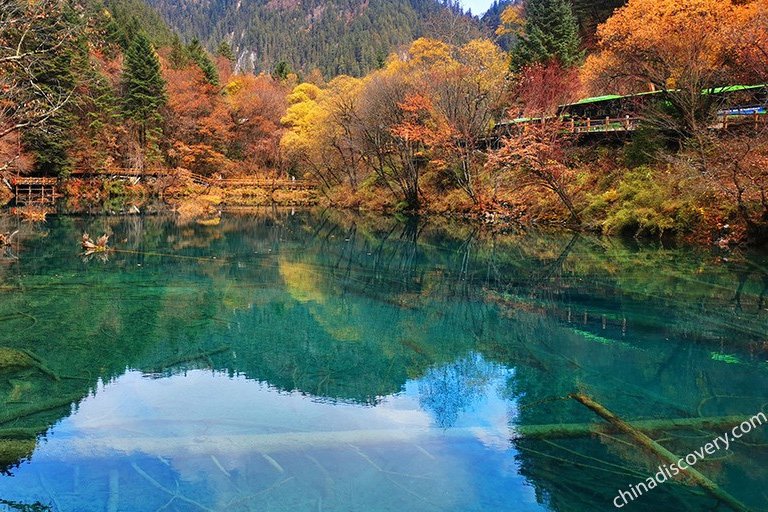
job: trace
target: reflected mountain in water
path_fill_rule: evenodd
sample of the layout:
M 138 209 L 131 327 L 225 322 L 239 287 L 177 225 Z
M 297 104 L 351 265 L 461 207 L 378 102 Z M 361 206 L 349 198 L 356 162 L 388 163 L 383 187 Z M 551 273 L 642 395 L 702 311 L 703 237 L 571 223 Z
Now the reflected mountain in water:
M 218 226 L 180 225 L 171 217 L 55 217 L 44 227 L 22 229 L 12 259 L 0 266 L 0 400 L 0 467 L 15 475 L 20 461 L 62 453 L 86 450 L 75 437 L 52 438 L 45 449 L 38 443 L 71 417 L 79 424 L 108 413 L 91 408 L 111 386 L 145 391 L 145 381 L 184 384 L 200 372 L 267 386 L 269 391 L 248 391 L 262 397 L 300 397 L 328 410 L 303 405 L 275 429 L 315 432 L 319 415 L 351 408 L 387 413 L 380 427 L 395 428 L 406 415 L 411 429 L 436 428 L 445 433 L 469 431 L 484 444 L 512 450 L 514 460 L 498 461 L 499 467 L 514 468 L 534 490 L 530 499 L 548 510 L 606 510 L 617 490 L 643 479 L 658 463 L 622 437 L 589 435 L 567 439 L 518 439 L 517 431 L 526 426 L 598 422 L 594 414 L 566 396 L 583 391 L 627 420 L 693 418 L 751 414 L 767 408 L 768 259 L 765 254 L 738 255 L 729 262 L 703 250 L 643 246 L 554 232 L 495 234 L 464 224 L 361 218 L 333 212 L 266 212 L 261 215 L 224 216 Z M 765 435 L 757 432 L 745 443 L 699 469 L 750 506 L 766 505 L 761 483 L 767 481 Z M 642 499 L 653 510 L 705 510 L 718 504 L 695 486 L 671 484 Z M 121 394 L 111 413 L 146 408 L 144 415 L 131 420 L 139 432 L 143 421 L 170 422 L 191 407 L 150 405 L 156 387 L 141 402 Z M 116 250 L 107 261 L 79 259 L 78 237 L 85 232 L 110 233 Z M 140 482 L 161 459 L 172 456 L 123 434 L 103 440 L 103 458 L 118 439 L 142 453 L 155 453 L 152 462 L 142 460 L 133 474 Z M 701 445 L 708 432 L 657 432 L 669 449 L 684 455 Z M 452 456 L 481 467 L 486 461 L 457 441 Z M 510 492 L 487 477 L 482 499 Z M 248 465 L 219 462 L 224 476 Z M 324 436 L 314 433 L 307 443 L 322 450 Z M 217 430 L 218 441 L 244 432 Z M 477 475 L 462 474 L 463 481 L 482 481 L 482 468 Z M 235 396 L 240 391 L 223 386 L 220 396 Z M 85 444 L 96 451 L 97 429 Z M 343 422 L 330 423 L 328 431 L 343 431 Z M 188 435 L 171 429 L 166 440 Z M 414 398 L 399 407 L 397 396 Z M 506 502 L 496 509 L 519 510 Z M 242 411 L 249 405 L 227 402 Z

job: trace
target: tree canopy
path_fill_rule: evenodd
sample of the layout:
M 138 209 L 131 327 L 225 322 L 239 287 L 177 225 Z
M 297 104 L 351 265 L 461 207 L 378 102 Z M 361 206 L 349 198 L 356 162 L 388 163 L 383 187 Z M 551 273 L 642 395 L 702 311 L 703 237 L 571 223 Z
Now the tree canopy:
M 528 0 L 525 6 L 523 29 L 519 37 L 519 41 L 512 51 L 511 65 L 514 70 L 519 70 L 529 65 L 546 63 L 555 60 L 567 67 L 578 65 L 583 56 L 577 21 L 573 13 L 571 4 L 566 0 Z

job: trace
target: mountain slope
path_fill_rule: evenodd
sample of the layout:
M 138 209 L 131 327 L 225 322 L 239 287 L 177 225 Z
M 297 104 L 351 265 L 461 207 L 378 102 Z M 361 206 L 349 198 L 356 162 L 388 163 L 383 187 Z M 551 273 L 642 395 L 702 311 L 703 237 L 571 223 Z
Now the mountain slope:
M 292 69 L 307 72 L 318 67 L 327 77 L 339 74 L 362 75 L 379 65 L 392 50 L 419 37 L 430 20 L 447 16 L 461 16 L 461 9 L 455 0 L 147 0 L 175 28 L 183 34 L 200 38 L 212 49 L 222 40 L 228 41 L 238 57 L 238 66 L 243 70 L 271 71 L 278 62 L 286 61 Z

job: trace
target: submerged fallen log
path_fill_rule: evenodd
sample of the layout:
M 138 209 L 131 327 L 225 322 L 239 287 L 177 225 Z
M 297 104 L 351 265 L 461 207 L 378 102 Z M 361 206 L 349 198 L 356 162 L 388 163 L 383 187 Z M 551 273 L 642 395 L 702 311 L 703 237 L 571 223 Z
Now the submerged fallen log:
M 38 435 L 45 433 L 48 427 L 32 427 L 28 428 L 16 428 L 0 429 L 0 439 L 12 439 L 17 440 L 36 439 Z
M 52 379 L 56 381 L 60 380 L 57 374 L 56 374 L 45 365 L 41 359 L 28 350 L 21 350 L 5 347 L 0 347 L 0 371 L 8 370 L 16 368 L 20 369 L 29 368 L 35 368 Z
M 620 432 L 629 436 L 634 440 L 644 449 L 656 457 L 662 462 L 669 464 L 677 464 L 681 458 L 664 447 L 630 424 L 620 418 L 595 400 L 581 393 L 569 395 L 577 401 L 611 424 Z M 713 497 L 725 504 L 737 512 L 750 512 L 747 507 L 721 488 L 717 484 L 695 469 L 689 466 L 681 471 Z
M 253 434 L 213 433 L 203 437 L 186 435 L 161 436 L 149 435 L 121 435 L 123 430 L 119 425 L 109 425 L 109 429 L 99 426 L 92 426 L 82 431 L 83 437 L 64 437 L 51 439 L 45 446 L 45 456 L 51 460 L 68 460 L 74 457 L 87 459 L 111 457 L 116 453 L 128 454 L 137 453 L 151 454 L 164 457 L 189 456 L 229 455 L 233 456 L 251 453 L 259 455 L 342 447 L 385 444 L 401 444 L 412 446 L 417 443 L 434 441 L 439 442 L 473 438 L 482 433 L 483 429 L 473 428 L 459 428 L 444 430 L 427 427 L 370 429 L 339 431 L 313 431 L 258 433 Z M 277 468 L 270 462 L 267 458 L 265 463 Z
M 613 434 L 621 432 L 619 428 L 610 423 L 566 423 L 562 424 L 520 425 L 515 427 L 515 434 L 512 439 L 554 439 L 586 437 L 601 434 Z M 631 422 L 631 426 L 637 430 L 648 434 L 678 430 L 709 430 L 720 431 L 739 424 L 745 418 L 738 416 L 667 419 L 641 420 Z
M 0 413 L 0 425 L 6 424 L 16 420 L 61 408 L 69 407 L 83 399 L 83 395 L 76 395 L 48 401 L 41 402 L 28 408 L 14 411 L 4 411 Z
M 192 354 L 164 362 L 157 366 L 151 369 L 145 370 L 146 373 L 159 373 L 165 370 L 179 365 L 186 364 L 205 359 L 210 357 L 230 350 L 231 348 L 228 344 L 209 351 Z

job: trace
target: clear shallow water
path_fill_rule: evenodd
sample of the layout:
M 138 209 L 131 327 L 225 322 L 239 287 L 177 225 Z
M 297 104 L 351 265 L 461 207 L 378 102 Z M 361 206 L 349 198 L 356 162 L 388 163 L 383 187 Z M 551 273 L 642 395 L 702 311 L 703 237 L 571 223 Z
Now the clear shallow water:
M 0 263 L 0 475 L 0 510 L 125 511 L 186 510 L 327 510 L 566 511 L 615 510 L 611 502 L 617 491 L 654 473 L 658 462 L 622 436 L 520 438 L 530 426 L 602 422 L 567 394 L 585 392 L 628 421 L 744 415 L 768 410 L 768 310 L 768 257 L 761 253 L 729 255 L 728 261 L 704 250 L 662 248 L 553 233 L 486 234 L 471 226 L 422 224 L 324 214 L 274 212 L 256 216 L 225 216 L 218 225 L 178 224 L 167 217 L 58 217 L 40 229 L 22 225 L 21 238 Z M 751 510 L 768 510 L 768 441 L 765 427 L 696 467 Z M 625 508 L 632 510 L 729 510 L 694 485 L 667 483 Z M 651 437 L 683 456 L 724 431 L 658 429 Z M 79 234 L 111 231 L 117 251 L 106 261 L 79 258 Z M 18 357 L 18 349 L 28 349 L 39 361 Z M 3 218 L 0 231 L 10 231 L 14 220 Z

